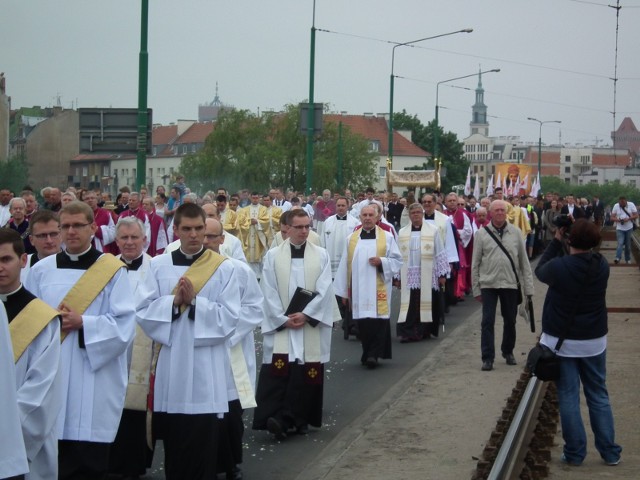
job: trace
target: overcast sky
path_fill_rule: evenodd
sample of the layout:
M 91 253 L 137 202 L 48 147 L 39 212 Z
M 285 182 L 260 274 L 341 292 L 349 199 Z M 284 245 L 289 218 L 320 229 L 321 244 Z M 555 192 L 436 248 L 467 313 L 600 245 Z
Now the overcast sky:
M 332 111 L 388 113 L 392 42 L 404 42 L 468 28 L 475 30 L 396 49 L 395 70 L 396 80 L 394 110 L 416 114 L 424 124 L 433 119 L 438 81 L 496 68 L 502 71 L 483 76 L 491 136 L 519 135 L 523 141 L 537 142 L 539 125 L 526 119 L 561 120 L 562 125 L 543 125 L 542 134 L 544 143 L 562 143 L 609 144 L 612 131 L 616 26 L 616 0 L 317 0 L 315 101 L 328 103 Z M 254 111 L 280 110 L 284 104 L 302 102 L 309 95 L 309 50 L 313 0 L 149 0 L 149 106 L 154 110 L 154 123 L 166 124 L 181 119 L 197 119 L 197 105 L 213 100 L 217 81 L 222 102 Z M 56 105 L 58 95 L 63 107 L 137 107 L 140 0 L 3 0 L 0 29 L 0 71 L 4 71 L 13 107 Z M 620 0 L 619 22 L 616 127 L 629 115 L 640 128 L 640 28 L 640 0 Z M 463 139 L 468 135 L 477 76 L 439 86 L 440 124 Z

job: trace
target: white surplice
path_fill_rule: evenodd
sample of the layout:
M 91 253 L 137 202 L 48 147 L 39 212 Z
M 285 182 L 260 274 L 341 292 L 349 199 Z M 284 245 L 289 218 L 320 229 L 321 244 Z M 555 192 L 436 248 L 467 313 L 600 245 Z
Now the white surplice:
M 49 479 L 56 475 L 58 470 L 58 437 L 56 429 L 56 422 L 61 409 L 61 372 L 59 368 L 60 352 L 60 321 L 56 318 L 49 323 L 30 344 L 16 364 L 16 384 L 23 434 L 29 465 L 30 473 L 25 477 L 30 480 Z
M 194 321 L 188 318 L 190 308 L 185 309 L 178 318 L 172 321 L 173 304 L 174 296 L 171 292 L 189 267 L 173 264 L 173 254 L 156 256 L 152 259 L 149 273 L 138 289 L 137 320 L 147 335 L 162 345 L 157 363 L 154 396 L 154 411 L 184 414 L 224 413 L 228 411 L 227 379 L 225 375 L 230 365 L 225 344 L 235 331 L 240 300 L 236 276 L 231 262 L 223 261 L 196 296 Z
M 336 301 L 332 284 L 330 260 L 326 250 L 308 242 L 305 247 L 305 256 L 314 255 L 320 266 L 320 274 L 313 289 L 318 295 L 304 308 L 303 313 L 309 317 L 320 322 L 315 328 L 320 329 L 320 363 L 327 363 L 330 357 L 331 333 L 334 321 L 340 320 L 336 315 Z M 262 324 L 263 342 L 263 363 L 268 364 L 272 362 L 275 338 L 275 333 L 289 318 L 284 314 L 288 306 L 281 301 L 276 274 L 276 263 L 280 249 L 291 248 L 291 243 L 287 239 L 283 244 L 268 251 L 264 261 L 263 275 L 260 285 L 264 295 L 264 319 Z M 293 258 L 291 262 L 288 290 L 288 300 L 292 298 L 297 287 L 309 288 L 305 283 L 305 259 Z M 304 328 L 298 329 L 287 329 L 289 336 L 289 361 L 302 363 L 305 357 L 304 344 Z
M 62 409 L 58 418 L 57 434 L 59 439 L 67 440 L 111 443 L 115 439 L 123 407 L 128 376 L 127 367 L 127 350 L 135 331 L 135 313 L 132 293 L 124 265 L 114 276 L 82 315 L 85 348 L 79 348 L 79 330 L 70 331 L 61 347 L 60 366 L 62 373 Z M 81 269 L 57 268 L 56 255 L 51 255 L 34 265 L 28 277 L 27 289 L 54 308 L 58 307 L 68 292 L 86 271 Z
M 359 223 L 355 218 L 347 213 L 345 220 L 338 220 L 337 215 L 332 215 L 325 220 L 322 233 L 320 237 L 321 246 L 327 249 L 331 261 L 332 275 L 335 276 L 342 255 L 345 248 L 346 239 L 354 230 Z
M 2 435 L 0 435 L 0 479 L 24 474 L 28 472 L 27 458 L 21 425 L 16 390 L 16 383 L 12 345 L 8 329 L 8 320 L 4 306 L 0 304 L 0 368 L 2 372 L 0 376 L 0 424 L 2 428 Z
M 360 239 L 356 246 L 352 261 L 351 300 L 353 319 L 368 318 L 389 318 L 389 314 L 384 315 L 377 312 L 377 289 L 376 280 L 379 273 L 377 267 L 369 264 L 369 258 L 377 256 L 377 239 Z M 391 312 L 391 298 L 392 278 L 400 272 L 402 261 L 402 257 L 395 239 L 392 234 L 378 228 L 377 233 L 382 232 L 385 236 L 386 245 L 385 256 L 381 257 L 383 278 L 387 294 L 388 311 Z M 360 235 L 361 229 L 350 235 L 347 239 L 343 253 L 334 282 L 335 293 L 340 297 L 348 298 L 349 281 L 347 277 L 348 265 L 348 246 L 352 235 Z

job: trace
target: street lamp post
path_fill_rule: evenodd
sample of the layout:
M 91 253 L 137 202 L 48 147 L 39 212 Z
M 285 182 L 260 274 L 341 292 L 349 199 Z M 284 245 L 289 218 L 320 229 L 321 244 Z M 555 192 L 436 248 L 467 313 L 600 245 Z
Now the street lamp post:
M 496 73 L 500 72 L 500 69 L 492 69 L 485 71 L 481 71 L 477 73 L 452 78 L 438 82 L 436 88 L 435 116 L 434 144 L 434 149 L 433 153 L 434 157 L 434 168 L 437 168 L 437 161 L 439 153 L 439 105 L 438 101 L 439 95 L 439 88 L 440 84 L 446 83 L 457 80 L 473 77 L 477 75 L 481 75 L 485 73 Z
M 556 123 L 560 124 L 562 122 L 558 120 L 552 120 L 542 121 L 532 117 L 526 118 L 531 121 L 539 122 L 539 131 L 538 154 L 538 171 L 539 181 L 541 185 L 542 172 L 541 174 L 541 148 L 542 144 L 541 139 L 541 133 L 542 125 L 546 123 Z
M 389 113 L 388 136 L 388 169 L 391 169 L 393 158 L 393 137 L 394 93 L 394 70 L 395 48 L 402 46 L 412 46 L 417 43 L 428 40 L 460 33 L 469 33 L 473 32 L 472 27 L 460 30 L 418 39 L 393 45 L 392 52 L 391 70 L 390 81 L 390 104 Z
M 316 32 L 315 23 L 315 12 L 316 2 L 314 0 L 313 5 L 313 12 L 310 45 L 310 66 L 308 110 L 307 115 L 306 150 L 306 192 L 307 196 L 311 193 L 313 177 L 313 152 L 314 140 L 315 120 L 314 97 L 315 56 L 315 36 Z

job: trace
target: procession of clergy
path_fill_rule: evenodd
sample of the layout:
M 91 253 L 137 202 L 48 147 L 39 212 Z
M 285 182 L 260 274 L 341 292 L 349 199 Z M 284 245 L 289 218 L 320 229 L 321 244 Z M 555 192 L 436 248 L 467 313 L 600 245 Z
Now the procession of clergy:
M 253 429 L 269 431 L 278 440 L 321 426 L 324 366 L 329 361 L 332 329 L 339 319 L 354 326 L 362 346 L 361 365 L 374 370 L 382 359 L 391 359 L 390 301 L 392 287 L 402 288 L 397 334 L 402 343 L 436 337 L 446 309 L 445 289 L 455 296 L 470 288 L 467 282 L 473 233 L 484 220 L 466 212 L 455 194 L 448 195 L 441 213 L 437 194 L 425 194 L 421 201 L 396 209 L 397 195 L 383 205 L 370 188 L 359 202 L 326 191 L 312 206 L 253 193 L 246 206 L 231 210 L 223 193 L 216 204 L 184 200 L 172 215 L 165 254 L 148 256 L 149 228 L 137 215 L 123 215 L 114 223 L 96 205 L 74 200 L 55 213 L 43 209 L 30 217 L 29 238 L 37 253 L 25 254 L 23 236 L 8 228 L 0 228 L 0 351 L 1 359 L 0 394 L 3 435 L 0 439 L 0 478 L 59 479 L 102 479 L 108 474 L 137 479 L 150 466 L 156 439 L 163 440 L 167 479 L 242 478 L 243 410 L 254 407 Z M 261 328 L 264 351 L 256 388 L 257 370 L 253 331 Z M 112 240 L 121 253 L 117 256 L 105 252 Z

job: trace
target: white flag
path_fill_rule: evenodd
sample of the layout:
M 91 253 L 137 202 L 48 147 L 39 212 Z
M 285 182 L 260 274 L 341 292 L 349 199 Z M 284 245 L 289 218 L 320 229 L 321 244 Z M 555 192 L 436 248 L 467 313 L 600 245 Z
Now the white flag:
M 478 199 L 479 201 L 480 191 L 479 177 L 478 173 L 476 173 L 475 182 L 473 193 L 473 194 L 477 201 Z
M 464 193 L 467 197 L 468 196 L 471 194 L 471 182 L 470 175 L 471 175 L 470 171 L 470 167 L 468 167 L 468 171 L 465 183 L 464 189 Z
M 486 193 L 485 191 L 486 196 L 490 196 L 494 194 L 494 178 L 493 174 L 492 174 L 490 179 L 488 183 L 487 182 Z

